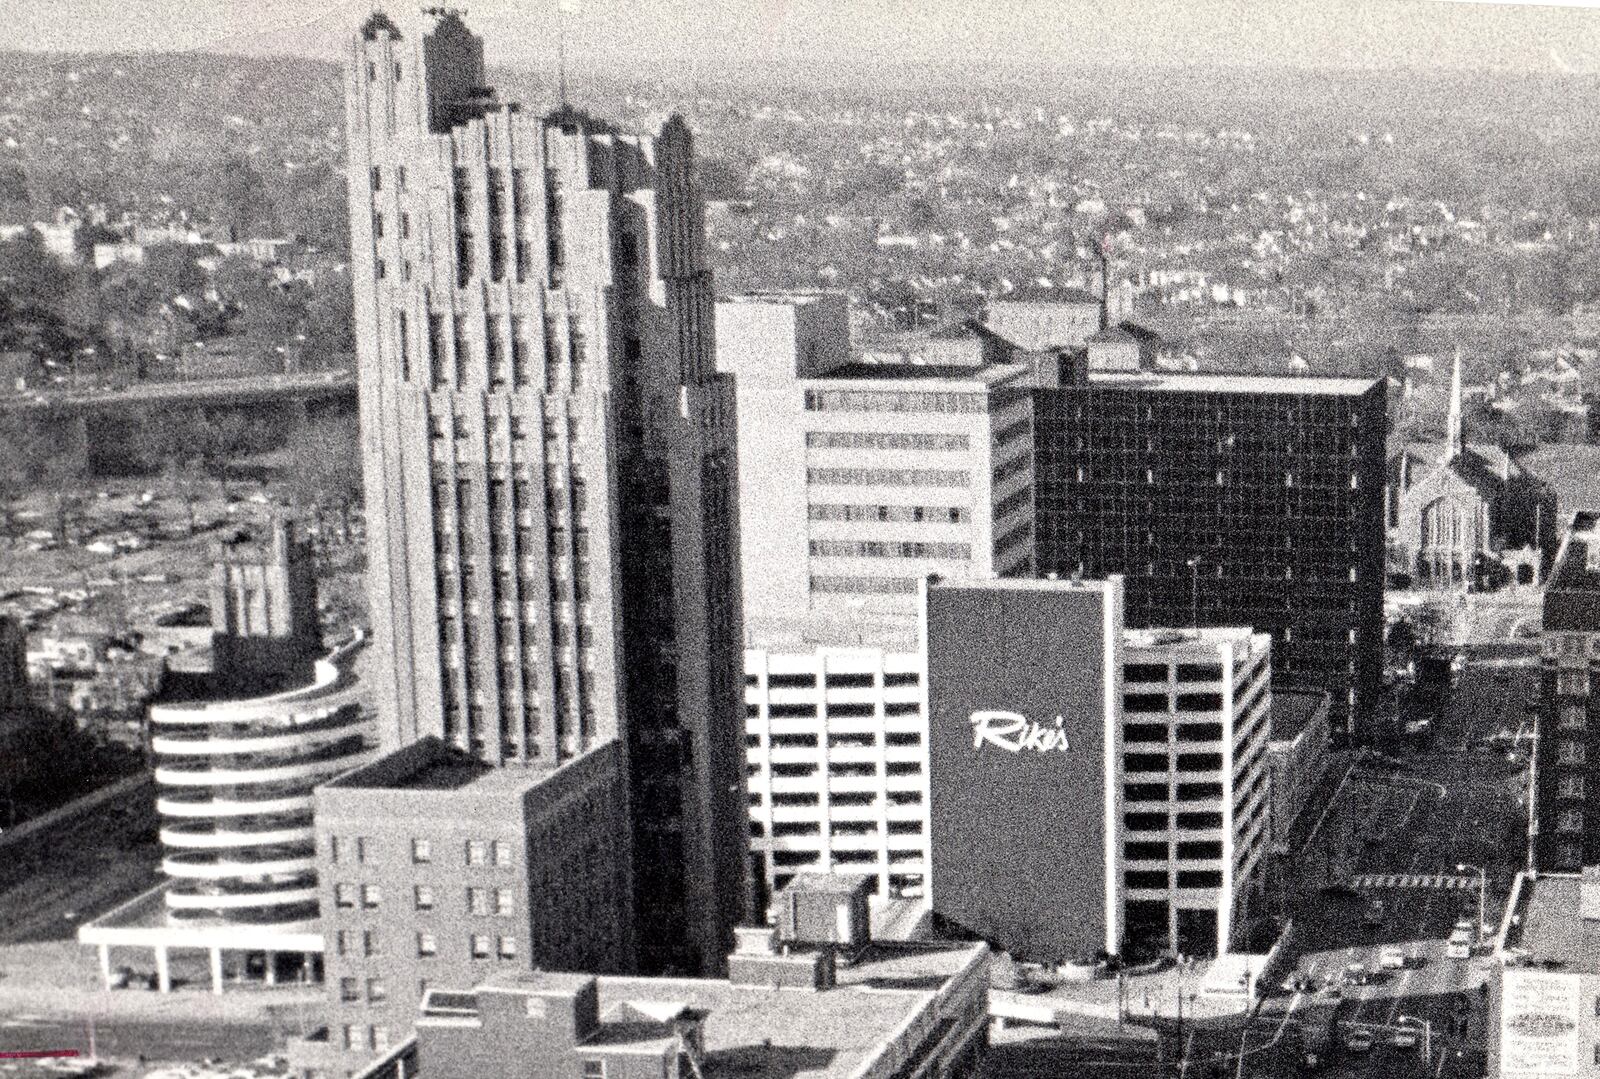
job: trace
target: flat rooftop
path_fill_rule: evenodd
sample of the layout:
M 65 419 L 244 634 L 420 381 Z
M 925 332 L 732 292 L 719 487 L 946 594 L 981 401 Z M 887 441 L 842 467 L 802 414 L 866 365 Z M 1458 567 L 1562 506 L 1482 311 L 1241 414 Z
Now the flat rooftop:
M 596 977 L 602 1026 L 590 1043 L 613 1050 L 649 1051 L 663 1043 L 665 1022 L 686 1012 L 703 1016 L 704 1079 L 843 1079 L 854 1074 L 925 1003 L 928 996 L 980 958 L 985 946 L 913 943 L 873 943 L 853 964 L 839 966 L 837 987 L 824 991 L 764 988 L 703 979 Z M 588 981 L 587 976 L 536 972 L 498 975 L 469 993 L 451 994 L 447 1009 L 426 1007 L 420 1025 L 426 1025 L 431 1012 L 447 1023 L 474 1016 L 479 994 L 569 994 Z
M 1317 714 L 1319 710 L 1325 710 L 1331 707 L 1331 695 L 1316 689 L 1274 688 L 1270 713 L 1270 737 L 1272 741 L 1289 741 L 1297 737 Z
M 745 623 L 747 649 L 775 652 L 812 652 L 819 648 L 843 649 L 854 648 L 874 648 L 889 653 L 916 653 L 920 646 L 919 625 L 915 609 L 915 596 L 907 596 L 906 610 L 819 611 L 788 618 L 750 618 Z
M 1540 876 L 1536 881 L 1525 877 L 1520 930 L 1515 943 L 1528 951 L 1533 960 L 1552 958 L 1563 960 L 1563 971 L 1600 975 L 1600 921 L 1581 917 L 1581 881 L 1575 877 Z
M 1185 644 L 1208 645 L 1220 643 L 1247 643 L 1256 635 L 1254 630 L 1247 626 L 1224 627 L 1123 629 L 1123 642 L 1126 647 L 1143 649 L 1154 648 L 1170 648 Z
M 1359 396 L 1368 392 L 1380 381 L 1376 379 L 1309 376 L 1267 376 L 1242 373 L 1201 373 L 1160 371 L 1122 372 L 1095 372 L 1089 374 L 1090 386 L 1142 388 L 1173 392 Z
M 470 788 L 477 794 L 515 793 L 548 777 L 555 769 L 547 765 L 495 767 L 436 740 L 414 744 L 379 758 L 323 785 L 324 789 L 347 790 L 354 789 L 423 792 L 458 792 Z

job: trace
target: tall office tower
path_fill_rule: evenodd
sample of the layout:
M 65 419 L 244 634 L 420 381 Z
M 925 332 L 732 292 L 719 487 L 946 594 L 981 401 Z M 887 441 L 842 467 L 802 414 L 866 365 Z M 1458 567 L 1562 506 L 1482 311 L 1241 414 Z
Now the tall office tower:
M 1577 511 L 1562 542 L 1543 598 L 1543 677 L 1534 748 L 1530 834 L 1533 868 L 1545 872 L 1576 872 L 1600 862 L 1600 780 L 1595 771 L 1600 758 L 1600 688 L 1595 685 L 1600 665 L 1600 510 Z
M 636 940 L 646 969 L 718 969 L 745 904 L 739 712 L 740 640 L 732 385 L 713 370 L 713 310 L 689 130 L 675 117 L 654 136 L 627 135 L 569 108 L 538 117 L 486 89 L 482 43 L 454 13 L 439 14 L 415 42 L 375 13 L 350 43 L 347 74 L 349 187 L 377 705 L 391 749 L 432 734 L 490 764 L 561 765 L 615 737 L 623 742 L 631 818 Z
M 844 295 L 802 292 L 740 295 L 718 304 L 718 368 L 735 376 L 739 416 L 740 518 L 760 524 L 742 535 L 746 607 L 746 726 L 753 874 L 774 890 L 805 869 L 868 873 L 882 895 L 924 895 L 927 875 L 926 756 L 921 689 L 925 668 L 917 646 L 917 589 L 929 573 L 951 580 L 1031 575 L 1033 538 L 1031 400 L 1024 386 L 1033 369 L 1010 361 L 1012 349 L 978 327 L 958 326 L 899 342 L 917 353 L 884 355 L 875 362 L 853 359 Z
M 1037 552 L 1039 571 L 1064 576 L 1125 574 L 1128 624 L 1133 627 L 1248 625 L 1273 635 L 1273 674 L 1280 684 L 1317 686 L 1334 693 L 1335 728 L 1359 739 L 1380 687 L 1383 629 L 1385 397 L 1382 383 L 1374 380 L 1092 371 L 1083 380 L 1034 391 Z

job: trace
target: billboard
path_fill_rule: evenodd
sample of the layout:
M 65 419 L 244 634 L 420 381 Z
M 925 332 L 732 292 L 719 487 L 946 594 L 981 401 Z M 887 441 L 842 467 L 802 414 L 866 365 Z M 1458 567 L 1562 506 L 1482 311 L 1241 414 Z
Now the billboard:
M 1580 1053 L 1579 1020 L 1582 1004 L 1581 980 L 1578 975 L 1506 970 L 1503 978 L 1501 1003 L 1500 1074 L 1506 1077 L 1523 1077 L 1574 1076 L 1579 1074 Z
M 929 705 L 931 888 L 934 913 L 1022 959 L 1061 960 L 1115 949 L 1119 932 L 1107 924 L 1108 884 L 1107 670 L 1116 660 L 1121 631 L 1121 581 L 1103 582 L 993 581 L 928 587 L 925 612 Z

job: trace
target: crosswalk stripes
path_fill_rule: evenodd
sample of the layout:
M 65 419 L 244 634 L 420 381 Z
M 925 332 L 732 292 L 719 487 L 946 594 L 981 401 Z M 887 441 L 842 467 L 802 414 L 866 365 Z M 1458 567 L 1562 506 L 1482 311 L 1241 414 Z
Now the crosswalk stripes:
M 1386 873 L 1382 874 L 1363 874 L 1352 877 L 1349 882 L 1350 886 L 1360 889 L 1410 888 L 1442 890 L 1463 890 L 1476 887 L 1478 881 L 1473 877 L 1443 874 L 1411 874 Z

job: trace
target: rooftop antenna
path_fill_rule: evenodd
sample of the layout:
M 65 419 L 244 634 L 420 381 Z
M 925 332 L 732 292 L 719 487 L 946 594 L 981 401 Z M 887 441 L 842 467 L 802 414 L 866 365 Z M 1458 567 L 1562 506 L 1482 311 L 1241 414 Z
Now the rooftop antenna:
M 577 12 L 578 0 L 556 0 L 557 43 L 558 47 L 558 93 L 560 110 L 564 111 L 568 105 L 568 93 L 566 63 L 566 16 Z

